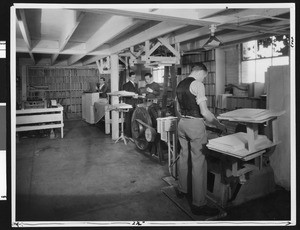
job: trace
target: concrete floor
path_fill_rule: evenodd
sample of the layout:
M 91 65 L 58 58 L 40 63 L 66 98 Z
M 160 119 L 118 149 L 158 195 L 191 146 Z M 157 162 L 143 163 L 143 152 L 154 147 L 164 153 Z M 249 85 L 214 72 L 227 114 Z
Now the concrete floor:
M 174 205 L 159 189 L 167 185 L 161 178 L 169 176 L 167 165 L 162 166 L 149 157 L 135 150 L 134 144 L 130 142 L 127 146 L 122 142 L 114 143 L 109 135 L 105 135 L 101 127 L 88 124 L 82 121 L 65 121 L 64 138 L 49 139 L 49 137 L 38 137 L 20 138 L 17 148 L 17 220 L 68 221 L 126 221 L 143 220 L 147 221 L 180 220 L 190 220 L 190 218 Z
M 49 139 L 49 136 L 21 136 L 17 145 L 17 166 L 16 170 L 17 184 L 17 194 L 16 221 L 23 221 L 157 221 L 191 221 L 190 217 L 181 210 L 161 192 L 161 188 L 167 186 L 166 182 L 161 179 L 169 175 L 167 165 L 160 165 L 146 154 L 136 151 L 133 142 L 126 145 L 121 142 L 115 144 L 111 139 L 110 135 L 105 135 L 103 125 L 90 125 L 82 121 L 65 120 L 64 138 Z M 289 192 L 279 189 L 273 197 L 259 201 L 253 207 L 254 201 L 239 207 L 228 209 L 228 215 L 223 220 L 288 220 L 290 216 L 289 211 L 290 205 Z M 249 206 L 253 212 L 251 217 L 249 213 Z M 270 212 L 265 213 L 269 208 Z M 261 207 L 255 210 L 257 206 Z

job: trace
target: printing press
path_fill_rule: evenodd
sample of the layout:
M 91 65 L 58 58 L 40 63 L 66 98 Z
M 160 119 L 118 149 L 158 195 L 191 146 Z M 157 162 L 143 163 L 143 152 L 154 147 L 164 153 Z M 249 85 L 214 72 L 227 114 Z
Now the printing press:
M 222 114 L 217 118 L 220 120 L 234 122 L 244 125 L 246 132 L 238 132 L 209 140 L 207 146 L 209 151 L 207 155 L 208 169 L 208 179 L 207 193 L 210 198 L 222 207 L 237 205 L 256 198 L 261 197 L 274 191 L 275 188 L 274 175 L 269 158 L 276 146 L 279 142 L 278 137 L 278 117 L 285 112 L 275 112 L 263 109 L 240 109 Z
M 222 136 L 215 130 L 213 133 L 209 127 L 208 133 L 209 140 L 207 145 L 206 156 L 208 168 L 207 181 L 207 196 L 215 203 L 223 208 L 238 205 L 250 200 L 267 195 L 275 190 L 274 174 L 269 159 L 275 148 L 280 142 L 278 139 L 278 117 L 285 112 L 275 112 L 264 109 L 239 109 L 222 114 L 217 117 L 221 122 L 232 122 L 238 124 L 236 127 L 243 127 L 233 133 Z M 169 147 L 169 161 L 170 173 L 176 180 L 176 162 L 180 156 L 176 151 L 176 145 L 173 145 L 176 131 L 176 119 L 170 116 L 170 119 L 166 118 L 158 122 L 159 126 L 158 129 L 162 136 L 167 136 L 166 141 Z

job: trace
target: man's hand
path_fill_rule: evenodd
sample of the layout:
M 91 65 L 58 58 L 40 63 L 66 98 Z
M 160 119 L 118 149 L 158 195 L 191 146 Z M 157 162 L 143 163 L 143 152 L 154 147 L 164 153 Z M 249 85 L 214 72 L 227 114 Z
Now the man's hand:
M 136 94 L 132 96 L 134 97 L 132 98 L 136 98 L 134 99 L 138 98 L 138 94 Z
M 153 91 L 151 88 L 147 87 L 146 91 L 147 89 L 147 93 L 148 92 L 152 93 Z
M 227 134 L 227 129 L 225 125 L 221 124 L 218 126 L 218 130 L 219 129 L 223 132 L 220 134 Z

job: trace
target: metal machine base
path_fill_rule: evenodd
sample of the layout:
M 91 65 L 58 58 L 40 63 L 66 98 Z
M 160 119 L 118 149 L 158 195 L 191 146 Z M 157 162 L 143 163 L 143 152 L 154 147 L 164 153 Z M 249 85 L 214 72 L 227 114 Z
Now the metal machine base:
M 207 178 L 208 182 L 207 193 L 208 197 L 223 208 L 233 206 L 239 205 L 246 202 L 266 195 L 274 191 L 275 191 L 275 185 L 273 169 L 269 165 L 259 170 L 255 170 L 248 173 L 246 182 L 240 182 L 238 178 L 225 178 L 219 170 L 209 169 Z

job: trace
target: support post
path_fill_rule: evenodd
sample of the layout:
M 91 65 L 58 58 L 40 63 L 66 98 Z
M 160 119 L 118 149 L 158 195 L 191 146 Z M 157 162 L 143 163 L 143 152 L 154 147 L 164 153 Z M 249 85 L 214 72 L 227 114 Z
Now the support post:
M 173 64 L 170 68 L 171 82 L 172 94 L 172 98 L 175 99 L 176 95 L 177 80 L 176 71 L 176 66 Z
M 110 134 L 110 127 L 111 123 L 110 114 L 109 106 L 105 106 L 105 134 Z
M 251 153 L 255 151 L 256 150 L 255 145 L 255 140 L 257 139 L 258 133 L 258 126 L 259 125 L 250 123 L 248 124 L 247 125 L 247 131 L 248 147 L 248 151 Z
M 22 89 L 22 101 L 26 101 L 27 99 L 27 66 L 25 65 L 24 64 L 21 68 L 21 73 Z
M 164 69 L 164 80 L 163 87 L 162 104 L 162 117 L 165 117 L 167 108 L 167 104 L 168 84 L 168 80 L 170 71 L 168 70 L 170 70 L 169 66 L 165 66 Z
M 111 92 L 118 91 L 119 89 L 119 59 L 117 54 L 112 54 L 110 59 L 111 61 Z M 117 111 L 112 111 L 112 139 L 115 140 L 119 137 L 119 112 Z M 112 105 L 117 104 L 119 104 L 119 100 L 118 96 L 111 96 L 111 103 Z

